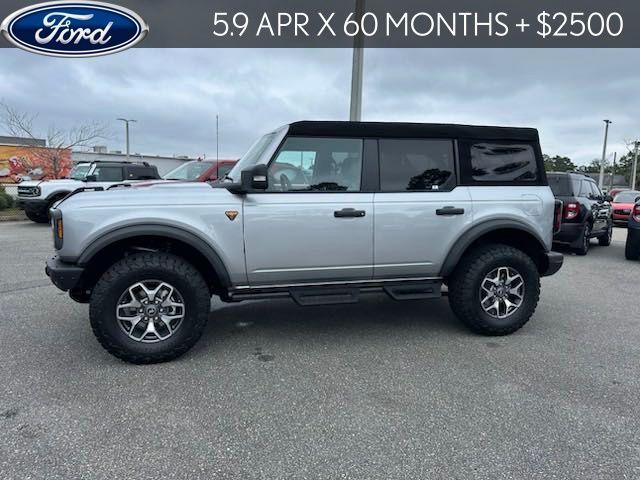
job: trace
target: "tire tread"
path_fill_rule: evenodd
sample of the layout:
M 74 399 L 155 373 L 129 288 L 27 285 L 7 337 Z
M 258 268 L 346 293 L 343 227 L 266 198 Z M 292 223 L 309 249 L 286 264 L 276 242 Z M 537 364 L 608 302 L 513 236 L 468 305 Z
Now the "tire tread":
M 149 252 L 130 255 L 116 262 L 106 271 L 97 283 L 92 291 L 90 305 L 90 316 L 92 329 L 99 342 L 108 352 L 124 361 L 137 364 L 146 364 L 164 362 L 177 358 L 189 350 L 200 338 L 207 322 L 210 304 L 209 290 L 200 273 L 189 263 L 180 257 L 168 253 Z M 206 292 L 206 303 L 203 295 L 198 295 L 198 303 L 194 308 L 193 318 L 194 322 L 189 326 L 189 336 L 176 346 L 160 353 L 146 354 L 133 353 L 122 346 L 113 339 L 103 324 L 104 318 L 100 313 L 105 306 L 106 298 L 110 293 L 110 288 L 115 281 L 123 276 L 142 269 L 159 267 L 168 270 L 177 275 L 181 276 L 187 282 L 191 284 L 190 288 L 197 292 Z

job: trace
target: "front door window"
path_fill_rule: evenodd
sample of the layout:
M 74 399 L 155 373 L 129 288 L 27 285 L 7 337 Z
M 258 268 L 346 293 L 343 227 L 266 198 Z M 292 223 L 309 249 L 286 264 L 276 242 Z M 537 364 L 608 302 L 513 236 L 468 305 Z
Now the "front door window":
M 268 191 L 275 192 L 292 191 L 351 192 L 360 190 L 362 166 L 362 151 L 363 143 L 362 139 L 331 138 L 289 137 L 284 143 L 273 162 L 269 165 L 269 186 Z

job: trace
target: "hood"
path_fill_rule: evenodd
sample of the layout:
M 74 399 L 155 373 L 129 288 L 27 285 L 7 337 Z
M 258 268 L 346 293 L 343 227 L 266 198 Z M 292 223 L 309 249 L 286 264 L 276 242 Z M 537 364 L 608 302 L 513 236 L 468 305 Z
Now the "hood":
M 81 207 L 104 206 L 125 208 L 151 206 L 179 206 L 224 203 L 228 202 L 233 195 L 227 189 L 213 188 L 208 183 L 194 182 L 179 182 L 168 181 L 164 182 L 151 182 L 145 186 L 136 185 L 129 187 L 119 187 L 101 191 L 87 191 L 78 193 L 67 198 L 61 205 L 63 209 L 75 206 Z
M 146 187 L 160 184 L 173 183 L 189 183 L 192 181 L 180 180 L 169 180 L 157 179 L 159 180 L 144 181 L 140 182 L 136 182 L 133 187 Z
M 612 208 L 617 209 L 628 209 L 630 210 L 634 208 L 635 203 L 619 203 L 613 202 L 612 204 Z
M 79 180 L 67 179 L 54 179 L 52 180 L 34 180 L 24 181 L 19 183 L 20 186 L 26 186 L 30 187 L 37 186 L 41 186 L 44 184 L 55 186 L 73 185 L 77 185 L 83 183 L 83 182 Z

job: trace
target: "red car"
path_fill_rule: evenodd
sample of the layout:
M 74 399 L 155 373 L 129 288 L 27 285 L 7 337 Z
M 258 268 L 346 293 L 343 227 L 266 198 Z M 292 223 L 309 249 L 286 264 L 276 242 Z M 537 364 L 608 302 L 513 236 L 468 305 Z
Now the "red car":
M 188 181 L 211 182 L 222 178 L 230 171 L 238 160 L 224 160 L 198 160 L 185 163 L 164 175 L 162 179 L 169 180 Z
M 640 191 L 626 190 L 616 194 L 612 202 L 613 218 L 613 222 L 627 224 L 637 198 L 640 197 Z

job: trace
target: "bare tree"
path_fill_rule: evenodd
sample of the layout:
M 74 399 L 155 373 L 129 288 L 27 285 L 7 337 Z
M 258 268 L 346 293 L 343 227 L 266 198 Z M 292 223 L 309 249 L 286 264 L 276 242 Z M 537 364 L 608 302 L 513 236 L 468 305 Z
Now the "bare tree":
M 36 161 L 49 167 L 52 178 L 58 178 L 64 169 L 69 167 L 64 163 L 69 162 L 72 149 L 80 147 L 88 147 L 94 145 L 96 141 L 109 137 L 106 124 L 96 121 L 78 125 L 66 130 L 50 125 L 45 136 L 46 148 L 40 147 L 32 147 L 31 152 Z M 20 111 L 0 100 L 0 123 L 10 135 L 32 139 L 43 138 L 37 134 L 35 125 L 38 115 Z

